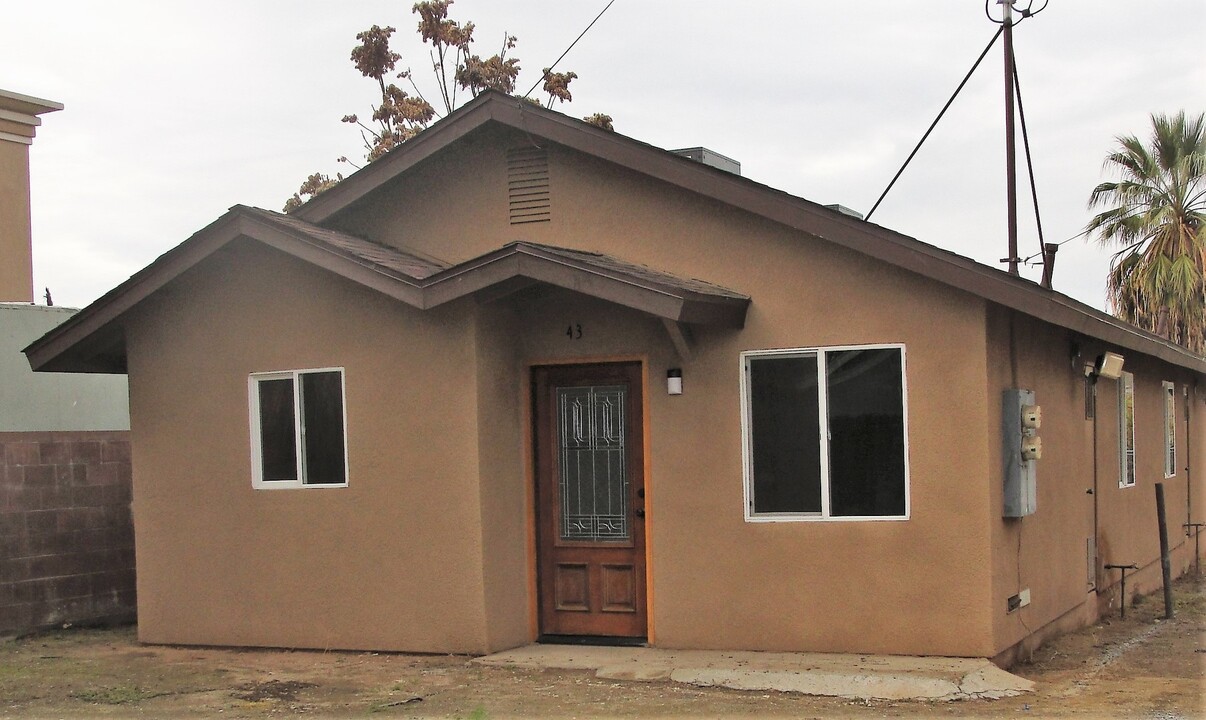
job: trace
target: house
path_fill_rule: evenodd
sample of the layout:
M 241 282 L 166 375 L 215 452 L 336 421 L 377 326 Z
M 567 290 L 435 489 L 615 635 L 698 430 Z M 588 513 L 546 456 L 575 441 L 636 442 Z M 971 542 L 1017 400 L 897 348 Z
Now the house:
M 1203 448 L 1206 359 L 1033 283 L 711 166 L 489 91 L 288 216 L 238 205 L 25 350 L 38 371 L 129 373 L 140 633 L 143 642 L 484 653 L 543 639 L 598 639 L 679 648 L 836 651 L 997 657 L 1003 662 L 1055 632 L 1090 622 L 1118 601 L 1117 577 L 1105 564 L 1136 563 L 1127 587 L 1148 593 L 1161 581 L 1153 483 L 1166 487 L 1175 573 L 1190 566 L 1194 547 L 1180 527 L 1206 515 Z
M 75 314 L 75 309 L 34 305 L 29 152 L 43 114 L 63 110 L 60 103 L 0 89 L 0 637 L 18 635 L 53 625 L 133 621 L 135 611 L 134 546 L 130 506 L 129 421 L 125 378 L 119 375 L 75 375 L 33 372 L 21 349 Z

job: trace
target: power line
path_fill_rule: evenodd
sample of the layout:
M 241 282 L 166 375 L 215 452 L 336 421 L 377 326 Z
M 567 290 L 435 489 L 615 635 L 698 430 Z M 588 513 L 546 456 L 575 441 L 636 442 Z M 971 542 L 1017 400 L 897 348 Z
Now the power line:
M 1054 245 L 1061 246 L 1069 242 L 1083 237 L 1088 234 L 1088 231 L 1082 231 Z M 1030 261 L 1042 255 L 1042 251 L 1041 251 L 1021 260 L 1025 264 L 1030 264 Z
M 897 172 L 867 214 L 865 219 L 869 221 L 873 214 L 922 146 L 950 106 L 966 84 L 1003 31 L 1003 26 L 998 29 L 958 86 Z
M 542 80 L 545 80 L 552 71 L 558 64 L 594 25 L 613 4 L 616 0 L 610 0 L 600 13 L 591 22 L 547 70 L 545 74 L 525 93 L 524 98 L 528 98 L 531 92 L 535 90 Z

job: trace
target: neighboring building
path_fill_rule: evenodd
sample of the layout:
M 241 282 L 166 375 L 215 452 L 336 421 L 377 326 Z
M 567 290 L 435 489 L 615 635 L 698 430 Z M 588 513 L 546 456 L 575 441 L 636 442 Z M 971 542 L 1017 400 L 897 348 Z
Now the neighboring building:
M 130 380 L 141 637 L 144 642 L 483 653 L 543 639 L 596 636 L 673 648 L 729 648 L 1011 657 L 1054 631 L 1089 622 L 1118 598 L 1110 563 L 1137 563 L 1127 587 L 1150 592 L 1160 580 L 1153 482 L 1165 484 L 1172 529 L 1206 516 L 1203 455 L 1206 360 L 1053 291 L 848 215 L 507 96 L 488 92 L 288 216 L 238 205 L 27 349 L 32 366 L 41 371 L 128 372 Z M 1022 457 L 1031 440 L 1034 402 L 1041 406 L 1042 459 Z M 1189 566 L 1193 544 L 1174 532 L 1173 571 Z M 1113 380 L 1115 357 L 1123 355 L 1127 374 Z
M 62 110 L 63 104 L 0 89 L 0 261 L 0 302 L 33 302 L 32 254 L 30 208 L 29 148 L 41 123 L 40 115 Z
M 70 308 L 34 306 L 30 212 L 29 150 L 42 114 L 63 109 L 61 104 L 0 90 L 0 637 L 65 623 L 132 621 L 135 612 L 133 534 L 130 506 L 129 422 L 126 378 L 119 376 L 91 376 L 33 373 L 21 349 L 78 312 Z

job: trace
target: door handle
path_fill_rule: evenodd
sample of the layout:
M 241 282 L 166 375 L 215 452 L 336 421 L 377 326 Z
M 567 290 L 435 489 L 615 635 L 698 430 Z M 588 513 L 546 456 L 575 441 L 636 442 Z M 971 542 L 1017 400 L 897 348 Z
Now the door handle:
M 645 511 L 642 509 L 637 509 L 633 511 L 635 512 L 634 513 L 637 518 L 642 518 L 642 520 L 645 516 Z

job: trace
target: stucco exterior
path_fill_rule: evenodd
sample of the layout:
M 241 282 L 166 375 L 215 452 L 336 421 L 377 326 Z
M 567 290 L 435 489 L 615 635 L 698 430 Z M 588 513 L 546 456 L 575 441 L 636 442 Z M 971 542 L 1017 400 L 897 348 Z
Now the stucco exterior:
M 1105 564 L 1138 564 L 1139 570 L 1128 575 L 1128 598 L 1159 589 L 1161 581 L 1159 536 L 1154 484 L 1164 484 L 1173 575 L 1180 575 L 1193 561 L 1193 541 L 1184 528 L 1191 515 L 1188 502 L 1190 477 L 1185 468 L 1201 467 L 1203 440 L 1200 424 L 1186 426 L 1186 403 L 1194 421 L 1203 410 L 1199 379 L 1179 368 L 1142 356 L 1127 356 L 1125 368 L 1135 376 L 1137 478 L 1134 486 L 1120 487 L 1120 462 L 1118 380 L 1085 378 L 1084 366 L 1110 347 L 995 306 L 989 313 L 989 403 L 998 403 L 1007 387 L 1033 389 L 1043 410 L 1043 457 L 1038 466 L 1038 510 L 1034 515 L 1017 519 L 1002 518 L 1002 494 L 994 493 L 992 516 L 994 557 L 992 602 L 996 653 L 1028 654 L 1049 634 L 1091 622 L 1101 613 L 1116 612 L 1120 601 L 1119 571 L 1105 569 Z M 1175 383 L 1177 472 L 1166 479 L 1163 460 L 1164 432 L 1162 382 Z M 996 428 L 990 427 L 993 475 L 1003 480 L 1001 448 Z M 1031 604 L 1009 613 L 1006 599 L 1027 588 L 1031 594 Z M 1205 508 L 1196 497 L 1193 518 L 1201 518 Z
M 0 89 L 0 260 L 0 302 L 31 302 L 33 298 L 31 235 L 29 150 L 41 121 L 39 115 L 63 109 L 62 104 Z
M 638 358 L 647 367 L 652 635 L 661 646 L 989 654 L 989 484 L 950 486 L 949 477 L 984 477 L 985 439 L 962 438 L 959 428 L 985 426 L 989 408 L 959 399 L 979 387 L 985 374 L 984 306 L 967 297 L 724 208 L 712 208 L 673 189 L 636 182 L 622 173 L 580 189 L 601 168 L 566 153 L 556 160 L 557 214 L 539 238 L 586 249 L 608 242 L 609 251 L 689 276 L 704 276 L 735 288 L 762 287 L 744 330 L 698 333 L 695 356 L 683 362 L 658 320 L 568 291 L 540 288 L 488 304 L 462 303 L 430 313 L 404 308 L 261 246 L 243 242 L 213 257 L 161 292 L 131 319 L 128 335 L 140 568 L 140 631 L 145 641 L 482 652 L 526 642 L 537 634 L 530 621 L 532 557 L 524 438 L 526 378 L 532 365 L 604 358 Z M 743 516 L 738 355 L 746 349 L 904 342 L 908 367 L 912 517 L 908 521 L 747 523 Z M 255 492 L 249 481 L 246 376 L 253 371 L 343 366 L 347 373 L 349 488 L 299 492 Z M 431 238 L 462 201 L 454 187 L 464 173 L 453 163 L 446 180 L 427 176 L 427 208 L 445 198 L 429 226 L 410 223 L 407 234 Z M 501 245 L 519 233 L 482 198 L 470 203 L 481 215 L 466 222 Z M 592 224 L 620 205 L 638 230 L 614 243 L 615 229 Z M 688 392 L 668 398 L 659 378 L 681 365 Z M 750 264 L 716 261 L 737 237 Z M 840 325 L 823 309 L 842 296 L 848 314 Z M 306 619 L 333 598 L 344 598 L 340 613 Z M 186 449 L 177 440 L 198 426 L 210 429 Z M 581 323 L 582 340 L 566 340 L 564 328 Z M 670 248 L 705 245 L 676 259 Z M 406 193 L 379 202 L 398 207 Z M 341 589 L 358 586 L 354 602 Z M 680 217 L 670 228 L 657 218 Z
M 508 210 L 508 151 L 537 137 L 500 122 L 484 122 L 439 145 L 418 139 L 365 172 L 419 159 L 316 220 L 316 205 L 296 216 L 322 226 L 287 240 L 259 228 L 272 218 L 236 210 L 129 282 L 129 298 L 98 307 L 30 352 L 34 364 L 88 367 L 127 362 L 130 381 L 141 640 L 154 642 L 487 653 L 539 638 L 533 367 L 620 361 L 641 363 L 644 515 L 635 523 L 644 541 L 649 643 L 663 647 L 997 656 L 1058 626 L 1092 619 L 1110 580 L 1099 573 L 1091 593 L 1085 540 L 1094 537 L 1092 503 L 1098 501 L 1099 565 L 1134 547 L 1134 561 L 1151 566 L 1149 476 L 1160 469 L 1158 425 L 1141 426 L 1139 487 L 1118 491 L 1109 382 L 1098 383 L 1098 492 L 1091 496 L 1092 427 L 1084 421 L 1083 374 L 1070 355 L 1074 343 L 1087 361 L 1111 345 L 1004 306 L 979 290 L 900 266 L 872 248 L 878 229 L 839 218 L 842 243 L 825 238 L 831 227 L 787 220 L 777 195 L 751 183 L 735 185 L 768 207 L 759 213 L 601 154 L 547 139 L 548 221 L 514 225 Z M 743 468 L 742 352 L 887 344 L 904 348 L 908 515 L 903 518 L 747 520 Z M 252 373 L 338 367 L 344 371 L 348 471 L 346 488 L 253 489 L 248 378 Z M 1002 520 L 1001 392 L 1010 386 L 1034 389 L 1046 410 L 1037 513 L 1022 520 Z M 682 322 L 600 286 L 600 276 L 628 272 L 634 286 L 650 280 L 639 268 L 711 284 L 750 297 L 741 324 Z M 519 242 L 617 258 L 555 277 L 536 267 L 477 286 L 477 259 Z M 1157 416 L 1161 378 L 1190 385 L 1193 403 L 1201 371 L 1128 351 L 1128 368 L 1137 372 L 1138 417 Z M 387 250 L 365 254 L 364 241 L 431 259 L 434 269 L 392 285 L 356 275 Z M 87 342 L 113 348 L 121 326 L 121 355 L 83 357 Z M 1026 587 L 1032 604 L 1009 614 L 1005 599 Z M 615 156 L 661 153 L 620 138 Z M 1185 483 L 1169 488 L 1169 505 L 1185 515 Z M 701 186 L 727 188 L 734 182 L 722 173 L 700 176 Z M 475 289 L 459 296 L 423 293 L 460 282 Z M 681 369 L 684 392 L 667 395 L 669 369 Z M 1183 439 L 1200 463 L 1202 429 Z M 340 244 L 338 262 L 318 252 L 328 241 Z M 1179 354 L 1143 338 L 1155 354 Z M 444 121 L 457 129 L 471 110 Z M 1181 542 L 1177 567 L 1189 561 Z

